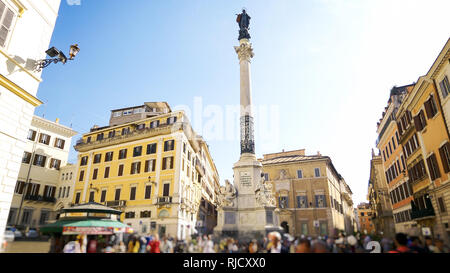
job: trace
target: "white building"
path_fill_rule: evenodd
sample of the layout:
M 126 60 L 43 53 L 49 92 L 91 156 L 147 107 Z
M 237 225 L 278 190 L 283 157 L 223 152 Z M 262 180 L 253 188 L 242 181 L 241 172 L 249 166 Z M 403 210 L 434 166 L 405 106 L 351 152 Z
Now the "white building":
M 69 164 L 60 168 L 58 188 L 56 194 L 57 199 L 54 211 L 59 212 L 63 208 L 71 207 L 70 206 L 73 200 L 74 191 L 75 187 L 75 179 L 77 171 L 77 164 Z
M 75 171 L 71 165 L 64 167 L 67 163 L 69 153 L 71 144 L 71 139 L 78 133 L 69 128 L 59 124 L 59 121 L 53 122 L 47 120 L 33 115 L 33 119 L 29 131 L 23 155 L 17 183 L 14 194 L 7 223 L 11 226 L 17 226 L 21 229 L 32 228 L 37 228 L 56 216 L 54 212 L 64 204 L 68 204 L 70 193 L 74 188 L 73 178 Z M 62 180 L 62 175 L 68 176 L 69 180 Z M 59 190 L 65 190 L 64 195 L 60 195 Z M 70 179 L 70 173 L 72 173 L 72 179 Z M 30 184 L 24 183 L 28 181 Z
M 42 103 L 36 96 L 41 79 L 41 73 L 33 71 L 36 60 L 44 59 L 49 45 L 57 17 L 60 4 L 60 0 L 0 0 L 0 242 L 2 242 L 5 228 L 24 150 L 26 146 L 26 139 L 28 131 L 34 112 L 34 108 Z

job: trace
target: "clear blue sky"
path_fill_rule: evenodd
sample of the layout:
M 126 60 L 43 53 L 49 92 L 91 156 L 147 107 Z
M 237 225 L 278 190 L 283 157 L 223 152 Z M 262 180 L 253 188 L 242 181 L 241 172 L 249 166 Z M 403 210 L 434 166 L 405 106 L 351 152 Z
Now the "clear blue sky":
M 279 1 L 258 0 L 250 1 L 167 0 L 163 1 L 129 0 L 81 0 L 80 6 L 70 6 L 63 0 L 61 6 L 51 45 L 66 50 L 71 43 L 78 43 L 81 50 L 76 60 L 63 66 L 53 64 L 44 70 L 38 96 L 45 104 L 37 108 L 35 114 L 50 119 L 60 118 L 62 124 L 69 126 L 81 133 L 87 132 L 94 124 L 107 125 L 111 109 L 141 104 L 146 101 L 166 101 L 173 107 L 184 105 L 193 108 L 195 97 L 200 97 L 204 106 L 213 105 L 222 106 L 239 104 L 239 65 L 233 46 L 237 45 L 238 27 L 234 16 L 245 6 L 252 18 L 250 28 L 255 55 L 252 61 L 252 93 L 254 106 L 275 106 L 279 109 L 274 122 L 268 122 L 270 128 L 257 128 L 256 151 L 258 157 L 265 153 L 305 148 L 308 154 L 322 153 L 331 157 L 335 166 L 353 190 L 355 203 L 364 201 L 366 197 L 371 151 L 376 141 L 376 124 L 386 104 L 391 87 L 412 83 L 426 73 L 449 37 L 450 23 L 448 19 L 449 0 L 413 1 L 347 1 L 343 0 Z M 212 155 L 218 168 L 221 181 L 232 178 L 232 166 L 239 158 L 239 140 L 225 138 L 208 141 Z M 273 141 L 263 140 L 266 131 L 277 136 Z M 69 159 L 74 163 L 77 153 L 72 149 Z M 194 129 L 201 131 L 202 127 L 194 122 Z M 209 120 L 205 113 L 204 122 Z

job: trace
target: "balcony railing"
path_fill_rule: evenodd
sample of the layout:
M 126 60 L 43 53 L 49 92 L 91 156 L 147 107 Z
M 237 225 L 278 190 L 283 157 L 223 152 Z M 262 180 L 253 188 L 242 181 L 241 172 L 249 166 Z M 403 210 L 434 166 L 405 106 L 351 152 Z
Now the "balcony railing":
M 56 198 L 52 197 L 37 195 L 27 195 L 23 198 L 26 200 L 30 201 L 43 202 L 54 203 L 56 202 Z
M 126 205 L 126 200 L 115 200 L 111 201 L 107 201 L 103 204 L 105 204 L 105 206 L 113 208 L 116 207 L 125 207 Z
M 157 197 L 157 204 L 160 205 L 168 204 L 172 203 L 172 197 L 170 196 L 165 196 L 161 197 Z
M 411 213 L 411 219 L 416 219 L 416 220 L 421 218 L 430 217 L 434 217 L 435 215 L 434 209 L 433 208 L 429 208 L 429 209 L 416 210 L 412 210 Z

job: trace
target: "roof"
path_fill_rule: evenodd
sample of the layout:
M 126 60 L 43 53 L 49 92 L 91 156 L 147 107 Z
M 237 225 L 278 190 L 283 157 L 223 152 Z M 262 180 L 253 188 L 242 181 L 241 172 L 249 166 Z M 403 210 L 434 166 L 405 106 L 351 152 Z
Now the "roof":
M 265 160 L 264 159 L 260 162 L 263 164 L 270 164 L 285 163 L 302 161 L 317 160 L 325 159 L 329 159 L 329 157 L 325 156 L 317 156 L 319 155 L 311 156 L 305 156 L 296 155 L 292 156 L 282 156 Z
M 96 227 L 113 228 L 117 228 L 121 229 L 128 228 L 128 225 L 126 225 L 121 222 L 115 220 L 107 219 L 63 219 L 44 226 L 43 225 L 40 229 L 41 232 L 46 233 L 62 233 L 65 226 L 66 227 Z
M 406 85 L 398 87 L 394 86 L 391 90 L 390 96 L 394 95 L 398 95 L 403 94 L 407 92 L 407 87 L 414 86 L 414 84 L 408 84 L 410 85 Z
M 63 212 L 66 213 L 84 212 L 101 213 L 107 213 L 119 215 L 122 213 L 120 210 L 116 210 L 98 203 L 93 202 L 89 202 L 89 203 L 82 204 L 72 207 L 63 209 Z

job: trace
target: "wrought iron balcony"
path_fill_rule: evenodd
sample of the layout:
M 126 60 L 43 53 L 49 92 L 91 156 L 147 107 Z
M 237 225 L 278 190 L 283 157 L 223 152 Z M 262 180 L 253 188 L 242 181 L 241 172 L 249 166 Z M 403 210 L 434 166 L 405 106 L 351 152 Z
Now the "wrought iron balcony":
M 56 202 L 56 198 L 52 197 L 37 195 L 27 195 L 23 198 L 28 201 L 43 202 L 54 203 Z
M 435 215 L 434 209 L 432 208 L 426 208 L 428 209 L 416 210 L 412 210 L 411 213 L 411 219 L 418 220 L 422 218 L 430 217 L 434 217 Z

